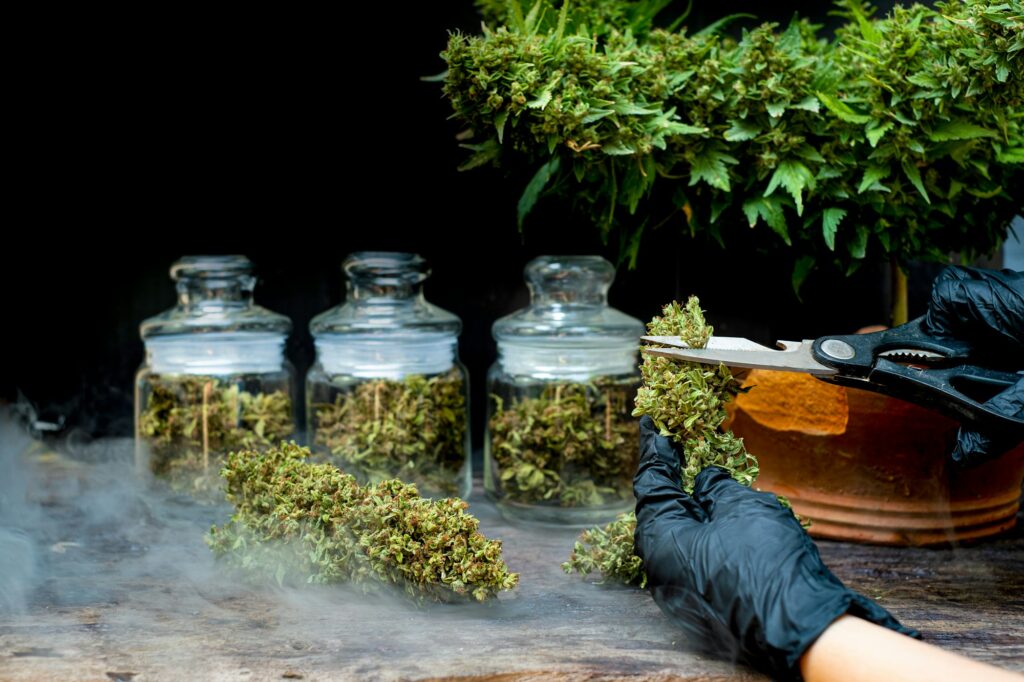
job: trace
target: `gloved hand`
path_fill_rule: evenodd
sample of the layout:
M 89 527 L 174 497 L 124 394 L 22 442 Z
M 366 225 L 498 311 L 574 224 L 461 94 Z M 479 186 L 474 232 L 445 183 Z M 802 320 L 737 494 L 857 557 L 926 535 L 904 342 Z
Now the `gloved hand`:
M 998 271 L 948 266 L 933 283 L 931 299 L 925 322 L 926 331 L 934 335 L 970 341 L 987 353 L 999 354 L 1009 359 L 1016 359 L 1020 368 L 1024 369 L 1024 273 L 1008 270 Z M 957 463 L 969 466 L 993 458 L 1014 447 L 1018 441 L 998 434 L 983 433 L 961 428 L 951 458 Z M 1024 417 L 1024 376 L 1016 384 L 990 399 L 986 404 L 1006 414 Z
M 724 469 L 710 466 L 698 475 L 692 497 L 680 488 L 680 456 L 675 446 L 658 432 L 649 416 L 640 422 L 641 461 L 634 482 L 637 524 L 634 541 L 637 555 L 642 558 L 652 596 L 661 609 L 689 635 L 692 642 L 714 654 L 745 662 L 778 679 L 800 679 L 799 658 L 834 620 L 847 613 L 914 637 L 917 633 L 900 625 L 888 612 L 869 599 L 846 588 L 822 563 L 816 548 L 790 510 L 783 508 L 772 494 L 754 491 L 735 482 Z

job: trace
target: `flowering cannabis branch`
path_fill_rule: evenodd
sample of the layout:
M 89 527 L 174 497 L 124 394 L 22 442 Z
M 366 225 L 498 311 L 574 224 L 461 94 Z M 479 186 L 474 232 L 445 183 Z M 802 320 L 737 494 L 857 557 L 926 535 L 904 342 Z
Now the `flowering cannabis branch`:
M 687 492 L 692 492 L 695 475 L 708 466 L 716 465 L 727 469 L 738 482 L 750 486 L 758 474 L 757 460 L 744 449 L 743 440 L 720 428 L 727 417 L 725 406 L 740 390 L 740 384 L 725 365 L 716 366 L 694 363 L 680 363 L 664 358 L 645 355 L 641 368 L 644 384 L 638 391 L 633 416 L 649 415 L 662 434 L 681 445 L 683 450 L 682 487 Z M 662 316 L 653 318 L 648 327 L 648 335 L 679 336 L 692 348 L 704 348 L 714 330 L 706 323 L 697 297 L 690 297 L 685 308 L 674 301 L 663 308 Z
M 227 496 L 237 509 L 227 525 L 212 528 L 207 540 L 216 556 L 258 579 L 271 578 L 281 583 L 355 583 L 367 590 L 383 585 L 396 584 L 416 600 L 446 601 L 462 597 L 483 601 L 518 584 L 518 574 L 510 573 L 501 556 L 501 542 L 485 538 L 478 530 L 479 520 L 466 512 L 467 504 L 456 497 L 433 501 L 421 498 L 414 486 L 393 479 L 364 487 L 332 465 L 308 463 L 309 449 L 284 443 L 265 452 L 241 451 L 230 454 L 222 474 L 227 483 Z
M 662 434 L 682 447 L 681 487 L 692 493 L 695 476 L 705 467 L 714 465 L 726 468 L 739 483 L 750 486 L 758 474 L 756 458 L 745 450 L 742 440 L 720 428 L 726 417 L 724 405 L 740 391 L 740 386 L 727 367 L 677 362 L 664 358 L 645 355 L 641 369 L 644 384 L 638 391 L 633 416 L 649 415 Z M 569 560 L 562 566 L 566 572 L 576 571 L 584 575 L 598 571 L 608 580 L 644 586 L 646 579 L 641 560 L 633 552 L 633 536 L 637 520 L 631 511 L 604 528 L 595 528 L 584 532 L 576 543 Z M 647 326 L 649 336 L 680 336 L 691 348 L 705 347 L 713 329 L 706 323 L 697 298 L 691 297 L 684 308 L 674 301 L 665 306 L 660 317 L 655 317 Z

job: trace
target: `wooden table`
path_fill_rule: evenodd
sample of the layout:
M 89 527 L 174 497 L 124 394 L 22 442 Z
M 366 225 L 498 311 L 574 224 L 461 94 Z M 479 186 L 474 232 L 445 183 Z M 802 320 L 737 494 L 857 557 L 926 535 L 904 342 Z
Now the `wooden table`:
M 43 477 L 30 476 L 23 483 L 31 498 L 21 512 L 23 527 L 30 527 L 39 573 L 20 614 L 0 616 L 0 680 L 198 680 L 363 679 L 586 680 L 763 680 L 747 668 L 694 654 L 644 591 L 592 584 L 560 570 L 577 532 L 516 526 L 503 522 L 492 505 L 477 495 L 471 502 L 487 534 L 504 540 L 506 561 L 522 575 L 519 589 L 492 605 L 442 605 L 418 609 L 398 598 L 367 597 L 339 588 L 313 588 L 301 591 L 253 589 L 224 578 L 201 540 L 210 522 L 223 520 L 227 510 L 156 501 L 136 486 L 122 466 L 62 462 Z M 1013 670 L 1024 671 L 1024 534 L 1019 527 L 1008 537 L 970 547 L 936 550 L 891 548 L 820 542 L 823 558 L 848 585 L 875 598 L 935 644 Z

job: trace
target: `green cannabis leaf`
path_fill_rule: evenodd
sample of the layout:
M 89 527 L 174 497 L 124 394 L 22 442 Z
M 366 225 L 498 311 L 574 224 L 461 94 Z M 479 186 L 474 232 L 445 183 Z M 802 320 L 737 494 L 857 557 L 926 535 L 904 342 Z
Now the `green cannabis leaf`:
M 228 524 L 212 528 L 206 540 L 215 555 L 250 578 L 279 584 L 352 583 L 368 591 L 392 584 L 417 601 L 487 600 L 501 591 L 514 588 L 519 576 L 510 572 L 502 559 L 501 542 L 485 538 L 478 530 L 479 520 L 466 512 L 467 503 L 457 498 L 430 500 L 420 497 L 415 486 L 392 479 L 364 487 L 332 465 L 309 463 L 309 449 L 284 442 L 266 451 L 243 450 L 230 454 L 222 473 L 226 483 L 228 499 L 236 508 Z

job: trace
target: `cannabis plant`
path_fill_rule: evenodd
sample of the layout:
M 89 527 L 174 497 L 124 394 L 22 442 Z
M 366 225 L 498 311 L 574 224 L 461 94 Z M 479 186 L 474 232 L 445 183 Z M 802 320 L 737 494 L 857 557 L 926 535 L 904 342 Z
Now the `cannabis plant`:
M 350 583 L 368 591 L 392 584 L 417 601 L 485 600 L 518 584 L 518 574 L 510 573 L 501 556 L 501 542 L 485 538 L 478 530 L 479 520 L 466 512 L 468 504 L 457 498 L 430 500 L 420 497 L 415 486 L 394 479 L 364 486 L 332 465 L 308 462 L 310 451 L 291 442 L 263 451 L 240 451 L 230 454 L 223 470 L 228 499 L 236 508 L 230 522 L 211 529 L 207 542 L 217 557 L 256 580 L 273 580 L 279 584 Z
M 466 413 L 464 384 L 460 372 L 454 369 L 447 373 L 429 378 L 419 375 L 411 375 L 400 380 L 376 379 L 360 383 L 349 390 L 339 392 L 332 403 L 314 404 L 315 420 L 313 428 L 313 443 L 329 452 L 333 463 L 364 482 L 377 482 L 390 478 L 396 478 L 419 485 L 426 495 L 458 495 L 466 458 Z
M 919 258 L 946 259 L 950 250 L 972 255 L 997 248 L 1021 202 L 1020 187 L 1024 156 L 1024 1 L 964 0 L 895 8 L 883 19 L 863 0 L 840 0 L 835 8 L 847 21 L 830 40 L 808 21 L 796 19 L 785 28 L 769 23 L 744 31 L 739 41 L 721 36 L 716 25 L 696 33 L 657 27 L 654 17 L 667 3 L 597 1 L 574 3 L 539 0 L 534 4 L 480 2 L 486 20 L 482 36 L 453 35 L 443 56 L 448 65 L 443 91 L 473 137 L 461 137 L 474 153 L 463 168 L 495 163 L 536 169 L 519 202 L 520 224 L 544 192 L 571 198 L 607 236 L 617 229 L 633 261 L 644 229 L 669 222 L 724 243 L 739 238 L 792 248 L 796 287 L 816 264 L 831 263 L 850 272 L 872 255 L 902 263 Z
M 192 494 L 200 499 L 220 499 L 219 472 L 228 451 L 260 449 L 293 435 L 294 427 L 291 399 L 285 391 L 253 392 L 242 390 L 237 383 L 226 382 L 214 377 L 155 375 L 147 379 L 147 394 L 138 419 L 138 435 L 147 452 L 149 469 L 158 478 L 167 482 L 173 489 Z

